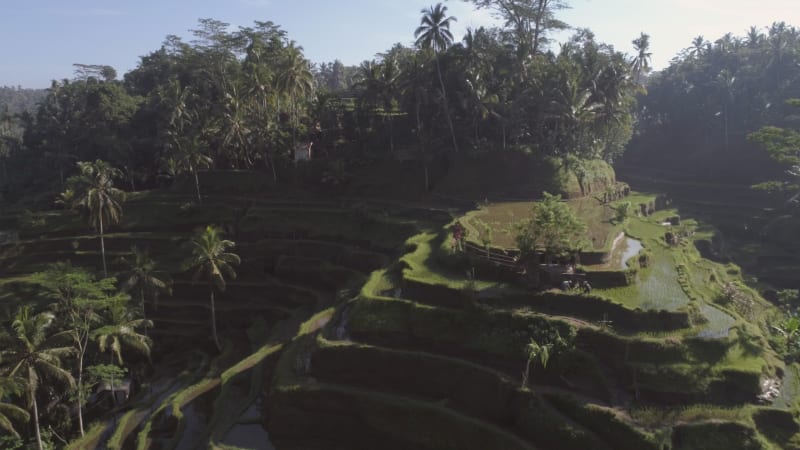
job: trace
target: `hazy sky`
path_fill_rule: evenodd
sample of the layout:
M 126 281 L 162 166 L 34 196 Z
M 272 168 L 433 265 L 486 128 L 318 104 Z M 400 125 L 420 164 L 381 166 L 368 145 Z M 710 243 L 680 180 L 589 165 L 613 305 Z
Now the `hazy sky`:
M 255 20 L 272 20 L 288 32 L 290 37 L 305 48 L 306 57 L 315 62 L 331 61 L 337 58 L 348 64 L 356 64 L 399 42 L 410 44 L 420 16 L 419 11 L 434 2 L 427 0 L 139 0 L 134 1 L 102 0 L 0 0 L 0 85 L 19 85 L 38 88 L 47 87 L 52 79 L 71 78 L 73 73 L 72 63 L 105 64 L 115 67 L 120 75 L 135 67 L 141 56 L 159 48 L 165 36 L 169 34 L 188 36 L 187 30 L 195 27 L 198 18 L 213 18 L 236 25 L 248 26 Z M 592 29 L 599 40 L 613 45 L 621 51 L 632 52 L 631 42 L 642 30 L 650 34 L 654 68 L 663 68 L 681 49 L 689 46 L 692 38 L 700 34 L 713 41 L 728 31 L 742 36 L 750 25 L 764 27 L 775 21 L 785 21 L 792 25 L 800 25 L 800 0 L 570 0 L 571 8 L 558 16 L 572 26 Z M 473 10 L 472 4 L 457 0 L 447 0 L 448 11 L 459 19 L 453 30 L 459 40 L 467 26 L 474 27 L 493 23 L 490 12 Z

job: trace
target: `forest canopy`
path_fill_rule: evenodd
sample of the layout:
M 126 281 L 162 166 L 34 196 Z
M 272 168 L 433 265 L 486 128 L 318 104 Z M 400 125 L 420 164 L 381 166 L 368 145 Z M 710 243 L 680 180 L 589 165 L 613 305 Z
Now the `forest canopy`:
M 233 30 L 227 22 L 201 18 L 189 41 L 170 34 L 161 47 L 142 57 L 137 67 L 119 79 L 111 66 L 76 65 L 76 77 L 53 82 L 35 111 L 12 118 L 26 132 L 6 140 L 0 159 L 4 169 L 0 184 L 8 194 L 35 191 L 60 191 L 78 161 L 104 160 L 121 169 L 131 189 L 156 185 L 163 179 L 207 169 L 264 169 L 275 182 L 295 158 L 295 149 L 313 146 L 315 157 L 334 161 L 341 168 L 381 159 L 411 159 L 425 165 L 437 160 L 517 150 L 535 157 L 617 160 L 633 134 L 635 96 L 640 88 L 634 80 L 631 61 L 621 52 L 596 40 L 592 31 L 578 28 L 568 41 L 556 47 L 547 40 L 548 32 L 566 27 L 555 15 L 566 3 L 526 1 L 525 12 L 506 13 L 505 27 L 470 29 L 461 42 L 453 42 L 446 6 L 437 5 L 423 11 L 415 48 L 397 44 L 357 67 L 347 67 L 338 61 L 316 65 L 306 59 L 302 48 L 276 23 L 256 21 L 253 25 Z M 476 2 L 476 6 L 504 10 L 503 2 Z

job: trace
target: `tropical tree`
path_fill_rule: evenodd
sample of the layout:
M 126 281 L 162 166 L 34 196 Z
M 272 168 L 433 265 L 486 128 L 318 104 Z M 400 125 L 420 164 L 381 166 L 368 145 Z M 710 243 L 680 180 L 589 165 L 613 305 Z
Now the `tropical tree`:
M 16 377 L 0 377 L 0 429 L 19 439 L 20 435 L 15 428 L 15 424 L 27 423 L 30 419 L 30 414 L 22 408 L 12 403 L 6 403 L 5 400 L 12 396 L 21 395 L 24 391 L 24 381 Z
M 230 152 L 230 158 L 234 159 L 238 168 L 239 162 L 243 162 L 246 168 L 252 168 L 254 160 L 250 152 L 251 144 L 251 140 L 250 136 L 252 132 L 247 122 L 247 106 L 242 96 L 239 88 L 234 83 L 230 83 L 226 90 L 222 119 L 220 129 L 221 138 L 223 146 Z
M 535 339 L 531 338 L 525 349 L 526 357 L 526 364 L 522 379 L 522 387 L 527 386 L 530 373 L 531 364 L 538 358 L 543 368 L 546 368 L 548 362 L 550 357 L 550 352 L 553 345 L 547 344 L 540 344 Z
M 768 153 L 772 159 L 786 166 L 785 175 L 786 180 L 775 180 L 761 184 L 757 186 L 772 191 L 787 192 L 792 196 L 784 203 L 788 207 L 795 206 L 800 199 L 800 152 L 800 129 L 796 129 L 771 126 L 765 126 L 748 136 L 749 139 L 762 145 Z M 800 108 L 800 99 L 790 99 L 786 103 L 796 108 Z
M 71 388 L 75 388 L 75 380 L 69 372 L 61 367 L 61 359 L 70 355 L 74 350 L 70 347 L 56 347 L 52 346 L 47 334 L 55 318 L 54 314 L 47 312 L 34 314 L 31 306 L 23 306 L 17 311 L 12 326 L 13 333 L 9 345 L 0 350 L 0 360 L 4 365 L 4 371 L 8 376 L 23 378 L 25 386 L 25 392 L 34 422 L 35 433 L 38 449 L 43 450 L 39 420 L 39 407 L 37 399 L 37 394 L 44 380 L 57 382 Z
M 465 0 L 472 2 L 479 8 L 490 8 L 495 10 L 505 22 L 506 27 L 510 28 L 514 35 L 514 39 L 517 47 L 517 57 L 521 61 L 532 55 L 539 54 L 549 41 L 547 37 L 548 33 L 554 30 L 563 30 L 569 26 L 555 17 L 557 11 L 569 8 L 567 1 L 561 0 Z
M 96 341 L 101 353 L 109 351 L 112 365 L 114 364 L 114 356 L 120 367 L 124 365 L 122 354 L 123 348 L 144 356 L 149 360 L 152 342 L 147 336 L 139 333 L 136 329 L 152 327 L 152 322 L 141 319 L 133 308 L 128 307 L 127 300 L 112 302 L 102 313 L 103 326 L 94 330 L 91 335 Z M 116 402 L 116 396 L 114 392 L 114 376 L 110 378 L 112 397 Z
M 450 30 L 451 23 L 458 20 L 453 16 L 447 16 L 447 7 L 439 3 L 421 11 L 422 16 L 420 25 L 415 31 L 416 45 L 423 49 L 429 49 L 434 52 L 438 78 L 440 86 L 440 95 L 441 101 L 450 130 L 454 151 L 458 153 L 458 145 L 447 99 L 445 85 L 443 80 L 439 58 L 439 54 L 447 49 L 453 42 L 453 36 Z
M 202 203 L 198 171 L 210 168 L 213 162 L 212 158 L 206 154 L 207 147 L 202 139 L 200 129 L 200 112 L 193 102 L 198 97 L 190 86 L 182 87 L 180 81 L 172 77 L 165 86 L 158 87 L 157 94 L 160 107 L 167 111 L 166 127 L 161 131 L 161 140 L 165 153 L 161 160 L 162 169 L 169 175 L 174 177 L 185 172 L 193 176 L 198 203 Z
M 702 56 L 708 45 L 705 39 L 701 34 L 692 39 L 692 45 L 689 49 L 688 54 L 694 58 L 698 58 Z
M 636 54 L 631 63 L 632 72 L 635 74 L 637 84 L 641 84 L 641 77 L 642 73 L 648 73 L 650 69 L 650 61 L 653 54 L 649 52 L 650 46 L 650 36 L 647 34 L 642 32 L 639 37 L 632 41 Z
M 580 247 L 586 225 L 576 216 L 567 203 L 562 201 L 560 195 L 554 195 L 544 192 L 543 199 L 535 204 L 532 218 L 517 225 L 517 234 L 516 239 L 518 247 L 523 254 L 531 254 L 538 248 L 542 249 L 547 256 L 552 255 L 561 256 Z
M 103 270 L 104 277 L 108 277 L 104 240 L 104 232 L 107 227 L 119 222 L 122 215 L 122 208 L 121 204 L 124 200 L 125 196 L 124 192 L 114 187 L 113 179 L 122 176 L 122 172 L 103 160 L 97 160 L 93 162 L 77 162 L 80 174 L 72 177 L 68 181 L 68 185 L 75 193 L 76 205 L 83 207 L 88 213 L 90 225 L 99 230 Z
M 116 301 L 109 304 L 103 312 L 103 326 L 95 330 L 92 334 L 96 340 L 101 352 L 109 351 L 113 363 L 114 356 L 119 366 L 124 364 L 122 353 L 123 347 L 149 359 L 152 342 L 146 335 L 138 333 L 137 329 L 151 327 L 153 323 L 139 317 L 136 311 L 128 306 L 127 301 Z
M 215 296 L 215 288 L 221 291 L 225 290 L 227 277 L 233 279 L 237 278 L 233 266 L 240 264 L 241 260 L 239 256 L 234 253 L 227 251 L 236 245 L 233 241 L 223 239 L 221 229 L 215 226 L 210 225 L 197 232 L 190 242 L 190 248 L 191 254 L 185 263 L 187 270 L 194 270 L 193 283 L 204 278 L 208 285 L 210 298 L 212 334 L 216 347 L 221 351 L 221 347 L 218 337 L 216 323 Z
M 734 88 L 736 77 L 730 70 L 724 69 L 718 75 L 717 80 L 723 99 L 723 111 L 722 111 L 724 126 L 724 139 L 726 152 L 729 151 L 729 115 L 731 103 L 733 102 L 734 92 Z
M 77 395 L 76 399 L 80 434 L 84 435 L 83 407 L 85 402 L 84 375 L 84 363 L 89 347 L 91 335 L 103 321 L 98 312 L 113 302 L 124 298 L 116 290 L 114 279 L 95 280 L 94 276 L 84 269 L 72 267 L 70 263 L 60 262 L 52 265 L 44 272 L 35 275 L 34 279 L 45 288 L 49 297 L 53 298 L 58 302 L 51 307 L 59 319 L 59 328 L 63 329 L 53 337 L 64 337 L 73 347 L 76 366 Z
M 199 135 L 184 135 L 174 132 L 169 132 L 169 141 L 167 145 L 169 157 L 161 161 L 164 168 L 174 168 L 177 174 L 184 173 L 188 173 L 193 177 L 195 186 L 198 203 L 202 204 L 202 200 L 198 172 L 211 167 L 213 159 L 204 152 L 204 146 Z
M 277 76 L 276 83 L 279 92 L 289 97 L 290 114 L 293 119 L 293 127 L 292 137 L 294 146 L 296 139 L 296 133 L 299 126 L 299 109 L 298 100 L 306 97 L 312 93 L 314 84 L 314 77 L 308 62 L 304 57 L 302 51 L 302 47 L 295 46 L 293 41 L 284 49 L 280 65 L 280 69 Z
M 135 246 L 131 248 L 131 258 L 121 258 L 122 264 L 126 266 L 127 270 L 121 275 L 122 280 L 122 290 L 125 292 L 138 291 L 142 315 L 145 324 L 148 324 L 146 313 L 145 299 L 147 294 L 152 299 L 154 308 L 157 307 L 159 294 L 164 293 L 171 295 L 171 278 L 167 272 L 158 269 L 156 262 L 150 257 L 147 251 Z M 144 335 L 147 336 L 147 325 L 144 328 Z

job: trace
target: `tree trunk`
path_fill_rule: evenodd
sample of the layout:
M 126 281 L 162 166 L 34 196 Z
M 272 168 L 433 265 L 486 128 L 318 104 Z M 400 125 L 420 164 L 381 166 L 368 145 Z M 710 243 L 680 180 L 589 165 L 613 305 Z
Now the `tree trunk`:
M 292 94 L 290 100 L 290 107 L 292 118 L 291 122 L 294 122 L 291 124 L 292 128 L 292 148 L 294 149 L 296 146 L 296 142 L 297 120 L 295 102 L 294 94 Z
M 145 337 L 148 337 L 148 329 L 149 327 L 147 322 L 146 311 L 145 301 L 144 294 L 144 286 L 140 287 L 140 296 L 142 308 L 142 316 L 144 323 L 144 331 Z
M 523 387 L 527 386 L 529 377 L 531 360 L 530 356 L 527 360 L 525 369 L 523 373 L 522 386 Z
M 726 153 L 729 152 L 729 142 L 728 113 L 727 102 L 725 106 L 724 117 L 724 123 L 725 143 L 725 147 Z
M 133 192 L 137 191 L 136 190 L 134 175 L 132 171 L 126 167 L 126 172 L 127 172 L 132 191 Z
M 79 429 L 82 438 L 85 434 L 84 427 L 82 411 L 83 403 L 83 392 L 82 379 L 83 363 L 84 353 L 82 350 L 78 359 L 78 373 L 77 377 L 78 395 L 77 401 L 78 405 L 78 415 Z
M 222 348 L 219 342 L 217 331 L 216 323 L 215 306 L 215 302 L 213 286 L 209 280 L 209 286 L 211 306 L 212 333 L 214 342 L 218 350 L 221 352 Z
M 389 121 L 389 131 L 390 145 L 390 149 L 391 153 L 394 153 L 395 147 L 394 147 L 393 126 L 393 118 L 390 112 Z
M 103 224 L 102 207 L 101 203 L 101 210 L 99 216 L 99 228 L 101 244 L 101 250 L 104 278 L 108 278 L 105 249 L 104 242 L 104 231 Z
M 41 438 L 38 410 L 38 406 L 36 398 L 36 393 L 32 392 L 31 394 L 33 407 L 33 411 L 35 431 L 36 438 L 37 442 L 38 450 L 44 450 Z
M 276 184 L 277 182 L 277 175 L 276 170 L 273 159 L 271 153 L 268 152 L 267 159 L 272 172 L 273 179 L 273 183 Z
M 192 174 L 193 173 L 195 183 L 197 199 L 199 204 L 202 204 L 202 200 L 200 191 L 199 180 L 198 174 L 196 170 L 192 169 L 191 170 Z
M 452 138 L 454 151 L 457 153 L 459 153 L 456 137 L 452 121 L 450 114 L 449 107 L 446 96 L 445 86 L 443 80 L 440 68 L 439 58 L 437 54 L 435 59 L 436 63 L 437 71 L 438 76 L 442 93 L 442 100 L 445 114 L 448 124 Z
M 420 115 L 421 103 L 419 93 L 416 96 L 416 106 L 415 110 L 416 120 L 416 128 L 417 136 L 419 140 L 420 152 L 423 163 L 425 190 L 427 193 L 430 189 L 429 171 L 427 157 L 425 150 L 424 139 L 422 135 L 422 124 Z
M 115 372 L 111 371 L 110 386 L 111 393 L 113 406 L 116 407 L 117 405 L 117 399 L 115 390 L 114 385 L 115 387 L 114 378 L 114 373 Z M 111 353 L 110 351 L 111 361 L 111 365 L 114 365 L 113 357 L 114 355 L 113 350 Z

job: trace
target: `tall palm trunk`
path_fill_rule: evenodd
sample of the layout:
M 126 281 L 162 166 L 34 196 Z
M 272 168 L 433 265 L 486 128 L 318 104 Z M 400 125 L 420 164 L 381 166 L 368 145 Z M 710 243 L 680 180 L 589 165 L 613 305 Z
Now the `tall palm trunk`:
M 39 420 L 38 407 L 35 391 L 31 393 L 33 408 L 33 414 L 34 420 L 35 432 L 37 443 L 38 450 L 44 450 L 41 437 Z
M 430 188 L 429 171 L 427 157 L 425 153 L 425 143 L 422 134 L 421 107 L 421 101 L 419 92 L 417 92 L 415 110 L 417 135 L 419 140 L 420 152 L 422 157 L 424 173 L 424 185 L 426 193 Z
M 221 352 L 222 348 L 219 342 L 217 331 L 216 323 L 215 304 L 214 292 L 212 283 L 209 280 L 209 287 L 211 306 L 212 335 L 213 335 L 214 342 L 218 350 Z
M 110 380 L 110 387 L 113 404 L 115 408 L 117 405 L 117 399 L 115 389 L 114 377 L 114 373 L 115 372 L 111 371 Z M 110 364 L 113 365 L 114 363 L 114 357 L 113 359 L 114 353 L 110 351 L 110 360 L 111 358 Z
M 272 155 L 268 151 L 268 157 L 267 155 L 268 162 L 272 172 L 273 179 L 273 183 L 277 184 L 277 175 L 275 166 Z
M 102 263 L 103 267 L 104 278 L 108 278 L 105 249 L 104 242 L 104 232 L 103 221 L 102 204 L 99 215 L 99 227 L 101 246 Z
M 200 190 L 198 172 L 192 167 L 190 169 L 193 175 L 195 183 L 197 199 L 199 204 L 202 204 L 202 200 Z
M 450 114 L 449 106 L 447 101 L 445 87 L 442 76 L 440 68 L 439 58 L 437 54 L 435 59 L 438 77 L 442 94 L 442 98 L 445 115 L 447 120 L 451 135 L 453 143 L 454 152 L 459 153 L 459 151 L 452 121 Z
M 727 153 L 729 150 L 729 134 L 728 109 L 727 100 L 724 106 L 724 123 L 725 145 L 725 149 Z
M 395 148 L 394 143 L 393 122 L 393 117 L 390 111 L 389 116 L 389 131 L 390 145 L 390 149 L 391 153 L 394 153 Z
M 148 326 L 146 314 L 146 310 L 144 292 L 144 286 L 140 287 L 140 297 L 142 308 L 142 318 L 144 322 L 144 333 L 145 337 L 148 337 Z

